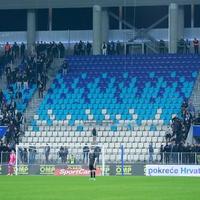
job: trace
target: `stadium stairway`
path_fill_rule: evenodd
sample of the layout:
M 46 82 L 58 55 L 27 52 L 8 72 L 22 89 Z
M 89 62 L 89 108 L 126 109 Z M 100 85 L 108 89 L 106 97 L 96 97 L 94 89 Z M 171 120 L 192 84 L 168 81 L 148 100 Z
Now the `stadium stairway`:
M 32 96 L 36 89 L 36 85 L 34 83 L 32 86 L 26 89 L 22 88 L 20 91 L 22 94 L 22 101 L 16 101 L 16 106 L 17 110 L 23 113 L 24 112 L 27 105 L 29 101 L 32 97 Z M 3 90 L 4 96 L 7 103 L 11 103 L 10 102 L 12 98 L 12 95 L 9 90 L 7 84 L 7 79 L 5 69 L 1 76 L 0 83 L 1 89 Z M 18 59 L 15 59 L 11 67 L 11 68 L 16 66 L 20 66 L 21 64 L 21 59 L 17 58 Z M 9 86 L 12 86 L 14 91 L 13 95 L 15 96 L 17 91 L 17 87 L 16 84 L 12 84 Z
M 196 116 L 199 112 L 200 114 L 200 74 L 199 74 L 196 81 L 192 94 L 190 99 L 193 104 L 195 108 L 195 110 Z
M 181 106 L 183 101 L 190 98 L 199 74 L 200 64 L 200 57 L 195 55 L 184 55 L 169 54 L 165 55 L 152 55 L 146 56 L 142 55 L 134 56 L 99 56 L 71 57 L 67 58 L 69 63 L 69 72 L 64 76 L 60 71 L 56 76 L 47 93 L 34 115 L 35 116 L 22 139 L 22 144 L 27 145 L 34 143 L 36 145 L 44 145 L 48 143 L 53 146 L 70 146 L 69 152 L 75 154 L 82 153 L 82 146 L 86 143 L 92 143 L 91 130 L 96 127 L 98 136 L 97 141 L 105 147 L 106 160 L 113 162 L 119 159 L 119 146 L 124 143 L 125 151 L 125 160 L 130 161 L 144 161 L 148 160 L 148 149 L 149 143 L 153 142 L 154 152 L 154 159 L 158 161 L 160 145 L 164 143 L 165 133 L 171 119 L 175 115 L 180 115 Z M 56 156 L 59 149 L 54 149 Z
M 26 109 L 24 115 L 26 120 L 26 125 L 29 125 L 31 120 L 32 120 L 34 115 L 36 111 L 43 99 L 38 98 L 38 90 L 36 90 Z M 51 85 L 54 78 L 56 74 L 57 74 L 64 59 L 60 58 L 54 58 L 54 59 L 52 63 L 48 72 L 48 79 L 46 87 L 46 91 L 43 92 L 44 96 L 46 95 L 47 91 Z

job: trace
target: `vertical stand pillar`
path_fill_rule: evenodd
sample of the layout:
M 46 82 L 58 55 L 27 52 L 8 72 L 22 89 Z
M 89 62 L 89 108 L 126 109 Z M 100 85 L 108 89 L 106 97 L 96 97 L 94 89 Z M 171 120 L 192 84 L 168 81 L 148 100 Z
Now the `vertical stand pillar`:
M 102 24 L 101 22 L 102 28 L 101 27 L 102 35 L 102 39 L 101 43 L 106 42 L 106 43 L 108 42 L 109 30 L 109 19 L 108 12 L 107 8 L 103 8 L 102 11 L 102 21 L 101 19 Z
M 101 54 L 101 7 L 98 5 L 94 5 L 93 8 L 93 55 L 97 55 Z
M 178 31 L 178 5 L 175 3 L 171 3 L 169 6 L 169 21 L 168 32 L 169 48 L 169 53 L 176 53 L 177 51 L 177 47 Z
M 36 14 L 34 9 L 31 9 L 27 11 L 27 49 L 30 50 L 31 50 L 33 45 L 35 44 L 36 32 Z

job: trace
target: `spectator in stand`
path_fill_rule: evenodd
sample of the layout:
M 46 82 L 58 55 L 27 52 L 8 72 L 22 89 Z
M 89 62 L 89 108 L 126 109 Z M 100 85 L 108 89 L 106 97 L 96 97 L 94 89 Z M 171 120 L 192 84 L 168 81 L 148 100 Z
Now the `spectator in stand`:
M 68 70 L 68 65 L 69 67 L 67 60 L 64 60 L 62 67 L 63 71 L 62 69 L 63 73 L 63 77 L 64 76 L 67 74 Z
M 194 37 L 193 43 L 194 49 L 194 53 L 197 54 L 199 53 L 199 41 L 195 38 Z
M 57 44 L 53 41 L 52 49 L 52 53 L 54 58 L 58 58 L 58 49 Z
M 43 98 L 43 95 L 44 85 L 42 81 L 43 80 L 39 80 L 38 82 L 38 86 L 39 98 Z
M 59 53 L 59 58 L 64 58 L 65 54 L 65 47 L 64 46 L 60 41 L 58 45 Z
M 50 147 L 47 143 L 44 150 L 45 155 L 45 159 L 46 163 L 49 163 Z
M 175 142 L 174 140 L 171 144 L 171 155 L 172 153 L 171 157 L 174 164 L 175 162 L 177 165 L 178 161 L 178 146 Z
M 96 146 L 94 150 L 95 155 L 97 163 L 98 165 L 99 163 L 99 159 L 101 151 L 101 148 L 98 146 Z
M 159 43 L 159 52 L 162 54 L 166 53 L 165 52 L 165 42 L 162 40 L 160 40 Z
M 24 148 L 23 153 L 23 159 L 24 163 L 27 163 L 28 161 L 28 152 L 27 148 Z
M 187 39 L 186 38 L 185 45 L 186 54 L 189 54 L 190 52 L 190 41 Z
M 111 55 L 111 43 L 109 41 L 107 44 L 107 49 L 106 53 L 109 55 Z
M 96 142 L 97 132 L 95 128 L 93 128 L 92 132 L 93 140 L 94 145 Z
M 10 65 L 7 65 L 6 68 L 6 73 L 7 85 L 9 86 L 10 85 L 12 81 L 10 80 L 12 80 L 11 75 L 11 70 Z
M 64 162 L 66 163 L 67 162 L 68 154 L 69 152 L 67 147 L 64 147 Z
M 160 150 L 160 160 L 161 164 L 163 161 L 163 157 L 164 149 L 163 145 L 161 145 Z
M 88 55 L 92 54 L 91 53 L 92 46 L 91 43 L 87 42 L 86 47 L 87 56 Z
M 83 43 L 81 39 L 78 45 L 78 55 L 84 55 L 85 53 L 85 48 L 84 41 Z
M 24 73 L 23 78 L 24 89 L 28 89 L 29 88 L 28 83 L 28 78 L 26 73 Z
M 181 113 L 183 117 L 185 115 L 187 111 L 188 105 L 187 101 L 184 101 L 181 106 Z
M 15 57 L 15 60 L 18 56 L 18 51 L 17 53 L 18 49 L 18 46 L 16 42 L 15 42 L 12 47 L 12 55 L 14 59 Z
M 20 73 L 18 73 L 16 77 L 16 81 L 17 81 L 16 85 L 18 90 L 21 90 L 22 88 L 22 78 Z
M 102 53 L 103 55 L 107 55 L 107 44 L 104 42 L 103 41 L 102 48 Z
M 46 86 L 48 78 L 46 73 L 43 71 L 41 75 L 41 80 L 43 84 L 43 90 L 46 90 Z
M 183 54 L 184 52 L 185 42 L 183 38 L 181 38 L 178 42 L 178 53 Z
M 88 161 L 89 148 L 87 144 L 85 144 L 85 146 L 83 148 L 83 163 L 87 163 Z
M 5 50 L 5 55 L 8 56 L 10 54 L 11 50 L 11 45 L 7 42 L 4 48 Z
M 121 53 L 121 46 L 120 41 L 117 41 L 116 47 L 116 51 L 117 55 L 120 55 Z
M 30 164 L 34 164 L 35 162 L 36 152 L 37 154 L 36 147 L 35 146 L 31 144 L 29 148 L 29 162 Z
M 188 134 L 190 127 L 190 126 L 192 122 L 192 116 L 187 110 L 184 116 L 183 122 L 184 124 L 185 130 Z
M 148 149 L 149 157 L 149 163 L 153 163 L 153 155 L 154 151 L 152 141 L 149 145 Z
M 172 131 L 170 126 L 168 126 L 166 132 L 165 136 L 166 142 L 166 143 L 170 142 L 170 141 L 172 137 Z
M 21 104 L 22 102 L 22 93 L 19 89 L 16 93 L 15 99 L 16 97 L 16 103 L 17 103 Z
M 179 118 L 175 116 L 172 120 L 172 124 L 173 136 L 175 136 L 176 143 L 178 144 L 183 140 L 182 127 L 182 122 Z
M 74 48 L 74 55 L 79 55 L 78 44 L 79 43 L 75 43 Z
M 20 48 L 21 59 L 22 58 L 24 58 L 25 54 L 25 45 L 22 41 Z
M 4 96 L 2 89 L 0 89 L 0 110 L 3 102 Z
M 170 155 L 171 149 L 169 145 L 168 144 L 167 142 L 164 148 L 165 157 L 164 157 L 166 165 L 167 164 L 168 164 L 170 160 Z
M 115 43 L 112 41 L 111 40 L 110 47 L 110 51 L 111 55 L 115 55 Z
M 195 108 L 193 104 L 192 105 L 192 101 L 189 101 L 188 107 L 188 111 L 192 116 L 192 118 L 195 118 Z
M 59 151 L 58 154 L 61 159 L 61 163 L 65 163 L 64 160 L 64 147 L 61 146 Z

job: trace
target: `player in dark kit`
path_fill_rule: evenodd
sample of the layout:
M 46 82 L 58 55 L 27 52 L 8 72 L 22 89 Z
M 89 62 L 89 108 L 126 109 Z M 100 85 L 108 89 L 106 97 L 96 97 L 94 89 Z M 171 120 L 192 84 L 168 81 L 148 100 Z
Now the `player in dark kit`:
M 89 154 L 89 168 L 90 172 L 91 180 L 95 180 L 96 170 L 96 156 L 93 148 L 92 150 Z

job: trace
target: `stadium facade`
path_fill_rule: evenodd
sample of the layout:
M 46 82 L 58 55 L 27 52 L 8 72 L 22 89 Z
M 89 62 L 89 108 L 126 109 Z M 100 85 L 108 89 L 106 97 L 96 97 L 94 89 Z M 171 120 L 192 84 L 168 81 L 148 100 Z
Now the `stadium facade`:
M 102 41 L 115 40 L 113 41 L 119 40 L 125 42 L 132 40 L 139 32 L 132 26 L 131 30 L 109 31 L 109 17 L 113 13 L 109 13 L 107 8 L 111 7 L 148 6 L 168 6 L 169 8 L 168 16 L 165 16 L 164 16 L 163 20 L 168 17 L 168 29 L 162 30 L 153 29 L 154 26 L 146 30 L 145 34 L 150 35 L 150 40 L 154 42 L 154 39 L 164 39 L 165 41 L 169 41 L 169 53 L 175 53 L 177 48 L 177 40 L 181 38 L 187 38 L 192 39 L 198 36 L 199 30 L 197 27 L 195 30 L 188 29 L 184 29 L 184 12 L 183 5 L 192 5 L 191 8 L 192 9 L 194 5 L 200 4 L 199 0 L 162 0 L 164 1 L 154 0 L 150 1 L 146 0 L 136 1 L 128 0 L 124 1 L 120 0 L 116 0 L 113 4 L 113 1 L 97 1 L 99 0 L 93 1 L 88 0 L 82 1 L 77 0 L 75 1 L 66 1 L 62 0 L 54 1 L 47 0 L 41 1 L 38 0 L 34 1 L 26 1 L 18 0 L 20 1 L 10 0 L 6 1 L 2 0 L 1 3 L 1 9 L 27 9 L 27 32 L 1 34 L 1 43 L 5 43 L 7 41 L 13 41 L 13 37 L 16 42 L 23 42 L 27 43 L 29 47 L 37 41 L 52 41 L 58 38 L 63 42 L 72 42 L 80 40 L 87 41 L 93 41 L 93 54 L 100 54 L 101 47 Z M 93 31 L 72 32 L 68 31 L 58 32 L 51 31 L 39 32 L 36 31 L 36 14 L 35 9 L 54 8 L 82 8 L 88 7 L 93 8 Z M 193 14 L 191 14 L 191 24 L 193 24 L 193 18 Z M 51 20 L 49 23 L 51 24 Z

